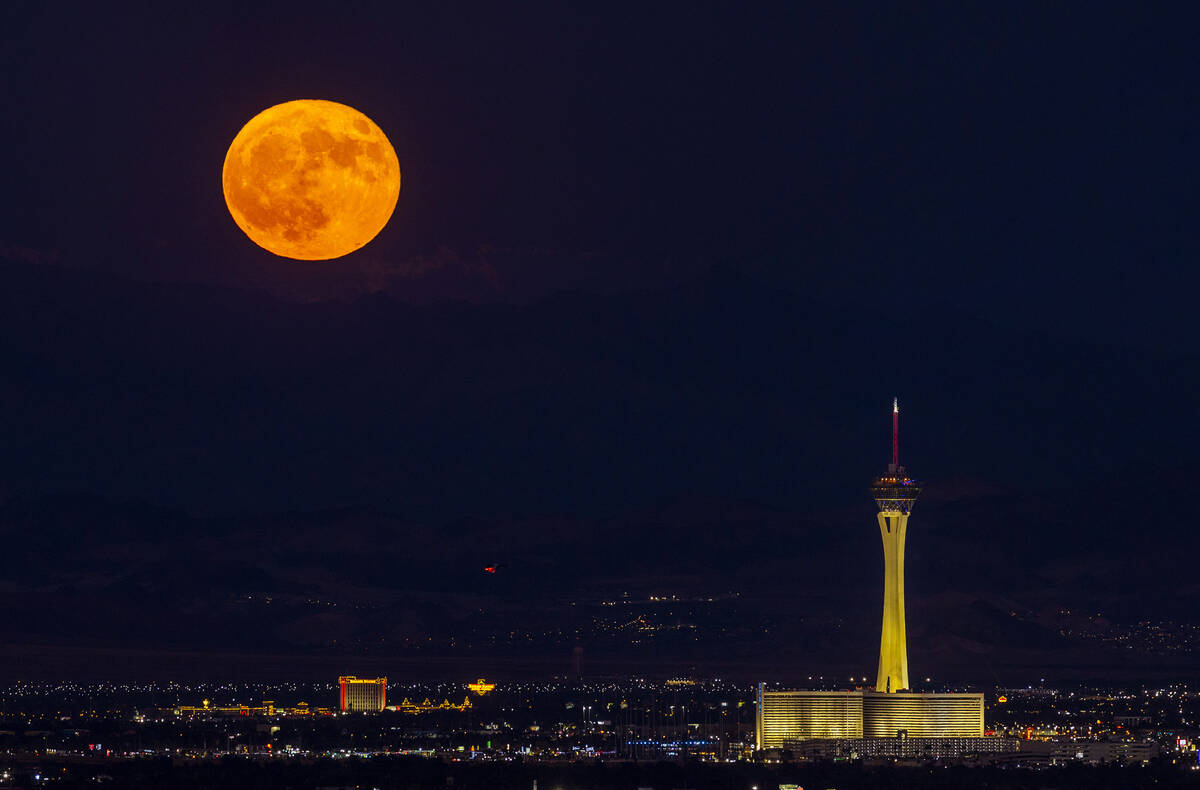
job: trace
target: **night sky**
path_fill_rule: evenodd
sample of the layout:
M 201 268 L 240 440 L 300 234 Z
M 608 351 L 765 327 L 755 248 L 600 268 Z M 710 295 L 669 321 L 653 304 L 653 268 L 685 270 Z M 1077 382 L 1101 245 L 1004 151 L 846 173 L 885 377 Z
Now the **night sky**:
M 602 518 L 668 502 L 739 501 L 794 514 L 863 507 L 864 551 L 875 551 L 865 484 L 888 460 L 891 398 L 901 397 L 901 457 L 944 498 L 971 491 L 1068 492 L 1076 502 L 1138 475 L 1138 496 L 1153 498 L 1156 474 L 1195 471 L 1197 360 L 1194 353 L 1200 113 L 1192 20 L 1147 7 L 925 4 L 902 8 L 836 4 L 485 4 L 293 3 L 77 4 L 6 2 L 0 10 L 0 191 L 0 496 L 10 499 L 86 495 L 216 517 L 358 508 L 438 526 L 460 519 Z M 339 261 L 301 262 L 275 257 L 252 244 L 232 222 L 221 193 L 221 162 L 237 130 L 263 108 L 295 98 L 327 98 L 361 109 L 386 131 L 404 178 L 393 220 L 368 246 Z M 1051 530 L 1040 504 L 1023 517 Z
M 621 7 L 589 12 L 558 4 L 507 9 L 450 5 L 418 11 L 371 5 L 198 6 L 160 11 L 10 2 L 3 11 L 3 117 L 0 133 L 6 179 L 0 238 L 7 264 L 63 269 L 46 288 L 136 299 L 117 282 L 223 285 L 291 303 L 340 303 L 382 294 L 400 305 L 459 301 L 536 306 L 565 293 L 582 300 L 638 293 L 649 321 L 660 298 L 666 329 L 680 288 L 721 289 L 724 275 L 796 297 L 798 310 L 854 321 L 905 349 L 861 404 L 883 403 L 906 387 L 915 414 L 932 414 L 910 369 L 936 335 L 1032 337 L 1034 345 L 1072 343 L 1163 359 L 1164 373 L 1192 367 L 1197 109 L 1188 96 L 1196 73 L 1185 25 L 1143 9 L 1117 13 L 1024 7 L 978 9 L 774 8 Z M 393 221 L 368 248 L 337 262 L 299 262 L 277 258 L 249 243 L 227 215 L 218 180 L 224 152 L 240 125 L 265 106 L 298 97 L 331 98 L 361 109 L 382 125 L 398 152 L 405 181 Z M 791 360 L 797 350 L 778 338 L 742 335 L 748 322 L 771 320 L 737 298 L 701 332 L 708 341 L 750 344 L 750 356 Z M 801 379 L 855 382 L 862 351 L 848 345 L 823 369 L 757 371 L 764 387 L 802 387 Z M 164 327 L 143 325 L 89 361 L 146 374 L 142 361 Z M 1103 382 L 1075 381 L 1083 391 L 1118 386 L 1114 399 L 1150 411 L 1162 381 L 1140 381 L 1106 365 Z M 48 314 L 10 290 L 9 298 L 38 313 L 71 349 L 118 317 Z M 184 332 L 235 344 L 234 331 L 261 332 L 250 317 L 236 330 L 197 306 Z M 613 354 L 636 339 L 619 315 L 633 308 L 608 302 L 593 308 L 610 314 Z M 381 342 L 342 324 L 329 328 L 330 346 Z M 306 373 L 338 388 L 338 360 L 324 357 Z M 1070 386 L 1035 406 L 1042 412 L 1069 408 Z M 806 341 L 838 343 L 812 314 Z M 932 323 L 923 336 L 903 338 L 911 315 Z M 388 337 L 407 354 L 428 337 Z M 546 325 L 529 329 L 545 340 L 569 328 Z M 996 369 L 997 380 L 1043 374 Z M 98 287 L 87 278 L 100 273 L 120 278 Z M 469 435 L 444 437 L 474 453 Z M 877 419 L 867 409 L 838 419 Z M 8 346 L 21 353 L 20 327 Z
M 620 5 L 593 12 L 558 3 L 507 8 L 448 4 L 420 11 L 363 3 L 342 8 L 299 2 L 273 6 L 207 3 L 155 11 L 37 3 L 5 3 L 3 45 L 4 244 L 60 256 L 62 264 L 157 281 L 223 283 L 323 298 L 314 276 L 336 295 L 371 289 L 364 268 L 394 270 L 398 299 L 415 262 L 477 261 L 491 249 L 487 282 L 444 288 L 437 297 L 525 301 L 562 289 L 613 290 L 677 283 L 723 260 L 760 268 L 773 283 L 801 290 L 827 286 L 849 297 L 952 303 L 1009 327 L 1031 326 L 1120 343 L 1187 351 L 1193 274 L 1197 111 L 1190 97 L 1196 73 L 1186 22 L 1146 9 L 924 6 L 920 9 L 838 8 L 790 4 L 758 9 Z M 400 203 L 388 231 L 355 259 L 325 265 L 282 262 L 243 242 L 222 204 L 218 173 L 228 142 L 249 117 L 270 104 L 302 97 L 331 98 L 361 109 L 383 126 L 397 150 L 405 178 Z

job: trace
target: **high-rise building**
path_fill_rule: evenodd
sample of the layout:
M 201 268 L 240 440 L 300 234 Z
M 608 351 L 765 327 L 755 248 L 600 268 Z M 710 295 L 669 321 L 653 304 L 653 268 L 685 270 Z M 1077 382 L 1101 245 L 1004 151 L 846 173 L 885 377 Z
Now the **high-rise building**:
M 904 554 L 906 533 L 910 512 L 920 491 L 919 483 L 908 476 L 898 462 L 898 398 L 893 402 L 892 425 L 892 458 L 887 473 L 876 478 L 870 489 L 879 509 L 877 517 L 884 548 L 884 595 L 882 629 L 876 691 L 888 693 L 909 689 L 905 619 L 904 582 Z
M 387 678 L 358 678 L 354 676 L 343 676 L 338 679 L 340 690 L 340 711 L 367 711 L 378 712 L 384 709 L 386 702 L 386 690 Z

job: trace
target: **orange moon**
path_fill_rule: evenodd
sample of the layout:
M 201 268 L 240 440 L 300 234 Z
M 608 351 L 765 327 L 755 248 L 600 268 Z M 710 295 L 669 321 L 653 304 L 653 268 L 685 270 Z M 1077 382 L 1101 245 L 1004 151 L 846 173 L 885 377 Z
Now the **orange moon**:
M 267 108 L 251 119 L 236 135 L 227 153 L 221 175 L 225 199 L 233 219 L 254 243 L 279 256 L 301 260 L 325 260 L 342 257 L 364 246 L 384 228 L 394 211 L 400 188 L 400 170 L 395 151 L 381 129 L 370 118 L 349 106 L 325 100 L 295 100 Z

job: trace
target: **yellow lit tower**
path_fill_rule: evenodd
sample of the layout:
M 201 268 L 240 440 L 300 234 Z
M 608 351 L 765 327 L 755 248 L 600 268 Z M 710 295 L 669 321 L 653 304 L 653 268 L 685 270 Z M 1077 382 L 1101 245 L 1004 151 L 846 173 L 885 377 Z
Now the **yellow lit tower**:
M 877 518 L 883 543 L 885 572 L 883 616 L 878 674 L 875 688 L 876 692 L 895 692 L 909 689 L 906 641 L 904 593 L 904 554 L 906 533 L 910 512 L 920 491 L 919 482 L 907 476 L 903 467 L 898 464 L 898 398 L 893 403 L 892 424 L 892 459 L 887 473 L 876 478 L 870 488 L 879 510 Z

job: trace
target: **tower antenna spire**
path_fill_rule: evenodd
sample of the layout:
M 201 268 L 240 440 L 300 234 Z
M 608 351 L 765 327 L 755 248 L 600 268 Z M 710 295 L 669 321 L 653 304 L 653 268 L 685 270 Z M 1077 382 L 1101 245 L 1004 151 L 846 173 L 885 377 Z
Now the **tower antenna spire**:
M 898 397 L 894 398 L 893 408 L 892 431 L 892 457 L 891 462 L 893 466 L 898 466 Z

